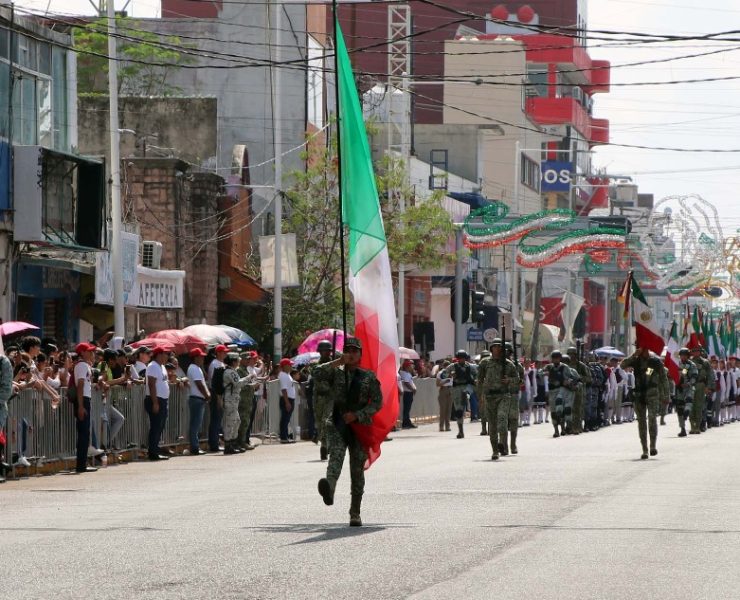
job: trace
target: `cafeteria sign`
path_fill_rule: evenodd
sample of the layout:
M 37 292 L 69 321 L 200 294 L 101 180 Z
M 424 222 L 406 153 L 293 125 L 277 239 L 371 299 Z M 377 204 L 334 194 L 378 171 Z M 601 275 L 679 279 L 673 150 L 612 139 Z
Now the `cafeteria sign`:
M 185 276 L 185 271 L 177 270 L 162 270 L 146 268 L 139 265 L 137 269 L 137 288 L 135 297 L 137 306 L 141 308 L 160 309 L 166 310 L 183 308 L 183 283 Z

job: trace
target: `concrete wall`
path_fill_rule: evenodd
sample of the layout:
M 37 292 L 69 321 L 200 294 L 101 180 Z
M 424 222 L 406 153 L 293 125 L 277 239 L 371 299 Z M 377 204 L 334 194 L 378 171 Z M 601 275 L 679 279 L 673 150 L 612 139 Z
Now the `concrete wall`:
M 122 158 L 133 157 L 174 157 L 196 165 L 206 165 L 215 163 L 218 147 L 218 111 L 216 98 L 153 97 L 120 97 L 119 102 L 119 124 L 121 129 L 133 130 L 135 134 L 125 132 L 120 135 L 120 154 Z M 84 125 L 79 134 L 79 147 L 81 153 L 95 156 L 104 155 L 109 165 L 109 105 L 107 96 L 82 96 L 78 104 L 78 121 Z

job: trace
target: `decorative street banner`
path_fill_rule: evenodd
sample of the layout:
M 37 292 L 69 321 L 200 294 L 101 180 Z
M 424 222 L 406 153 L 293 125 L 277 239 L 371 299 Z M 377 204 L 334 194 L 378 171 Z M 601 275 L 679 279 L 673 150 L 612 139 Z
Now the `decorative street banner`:
M 140 308 L 171 310 L 183 308 L 183 284 L 185 276 L 185 271 L 177 270 L 160 270 L 137 266 L 137 284 L 134 296 L 136 305 Z
M 298 271 L 296 253 L 296 238 L 294 233 L 283 233 L 281 237 L 281 283 L 282 287 L 295 287 L 299 285 Z M 260 236 L 259 241 L 261 264 L 261 284 L 263 288 L 270 288 L 274 287 L 274 273 L 275 269 L 274 246 L 274 236 Z
M 136 285 L 139 242 L 139 236 L 131 233 L 121 232 L 122 268 L 123 272 L 124 306 L 136 306 L 136 299 L 131 295 Z M 95 282 L 95 304 L 113 305 L 113 278 L 109 251 L 97 252 L 96 259 Z M 110 231 L 108 240 L 110 245 Z
M 541 164 L 541 192 L 569 192 L 572 181 L 573 164 L 569 162 L 551 161 L 543 161 Z

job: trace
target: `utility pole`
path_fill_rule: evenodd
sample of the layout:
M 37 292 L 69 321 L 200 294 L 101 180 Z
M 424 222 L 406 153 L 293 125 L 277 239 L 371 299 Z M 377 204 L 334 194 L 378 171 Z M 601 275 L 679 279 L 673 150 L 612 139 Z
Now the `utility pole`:
M 388 121 L 387 126 L 389 160 L 393 161 L 395 153 L 399 155 L 404 163 L 405 170 L 409 168 L 410 154 L 410 98 L 408 90 L 408 75 L 411 71 L 410 49 L 411 19 L 409 4 L 392 4 L 388 4 L 388 20 L 387 37 L 389 41 L 388 64 L 388 83 L 386 88 Z M 399 263 L 398 270 L 397 315 L 399 344 L 404 346 L 405 334 L 405 264 Z M 399 217 L 405 212 L 405 190 L 408 178 L 404 177 L 397 190 L 389 190 L 390 197 L 397 191 L 399 199 Z
M 516 324 L 519 319 L 520 292 L 519 269 L 516 259 L 517 252 L 515 248 L 512 248 L 511 259 L 512 278 L 511 293 L 511 310 L 512 322 L 511 326 L 512 332 L 516 329 Z M 517 140 L 515 144 L 514 181 L 514 196 L 512 204 L 517 216 L 521 216 L 519 196 L 520 182 L 521 175 L 520 171 L 521 157 L 521 151 L 520 142 Z
M 107 0 L 108 36 L 108 61 L 110 151 L 111 197 L 111 226 L 112 234 L 110 256 L 113 284 L 114 322 L 114 330 L 116 335 L 125 337 L 125 312 L 124 314 L 122 259 L 121 243 L 122 217 L 120 187 L 120 154 L 118 100 L 118 87 L 116 31 L 114 0 Z
M 274 317 L 273 336 L 273 362 L 278 363 L 281 357 L 283 344 L 282 337 L 282 155 L 281 92 L 280 88 L 281 80 L 281 68 L 280 63 L 282 56 L 281 45 L 282 11 L 283 7 L 281 0 L 273 0 L 274 18 L 270 24 L 274 29 L 275 46 L 274 59 L 275 64 L 271 69 L 272 87 L 271 85 L 273 117 L 273 134 L 275 161 L 274 222 L 275 231 L 274 236 L 274 278 L 273 301 Z
M 455 266 L 455 281 L 454 330 L 455 352 L 464 347 L 462 318 L 463 314 L 463 260 L 462 256 L 463 244 L 463 232 L 462 225 L 456 228 L 456 242 L 455 246 L 457 258 Z

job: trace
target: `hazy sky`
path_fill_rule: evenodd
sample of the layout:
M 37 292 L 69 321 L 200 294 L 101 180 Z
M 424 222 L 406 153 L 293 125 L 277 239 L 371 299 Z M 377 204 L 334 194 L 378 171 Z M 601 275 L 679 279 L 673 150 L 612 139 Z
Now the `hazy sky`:
M 627 86 L 613 85 L 611 93 L 597 95 L 594 115 L 611 120 L 611 141 L 619 143 L 687 148 L 740 149 L 740 80 L 705 83 L 689 83 L 673 85 Z M 668 195 L 698 193 L 719 208 L 725 235 L 740 228 L 740 209 L 736 200 L 740 170 L 740 153 L 724 154 L 684 153 L 624 148 L 611 146 L 598 148 L 594 165 L 607 168 L 610 174 L 633 175 L 642 192 L 653 192 L 658 199 Z M 631 47 L 596 47 L 605 42 L 592 40 L 592 57 L 608 59 L 612 64 L 612 83 L 650 82 L 740 75 L 740 34 L 735 43 L 681 42 L 636 45 Z M 696 8 L 690 0 L 589 0 L 589 29 L 694 35 L 740 28 L 740 4 L 735 0 L 708 0 Z M 57 13 L 93 13 L 89 0 L 20 0 L 19 5 Z M 736 48 L 720 54 L 642 66 L 619 67 L 620 64 L 699 53 L 721 48 Z M 131 0 L 127 9 L 133 16 L 156 16 L 159 9 L 159 0 Z M 116 0 L 116 9 L 123 9 L 124 1 Z

